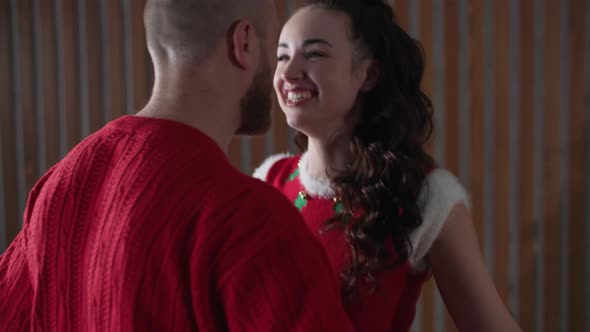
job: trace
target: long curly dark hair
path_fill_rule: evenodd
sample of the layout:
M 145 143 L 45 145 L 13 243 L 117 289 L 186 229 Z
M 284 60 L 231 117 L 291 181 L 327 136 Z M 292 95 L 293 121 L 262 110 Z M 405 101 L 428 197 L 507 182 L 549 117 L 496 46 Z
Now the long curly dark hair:
M 361 116 L 353 131 L 350 149 L 352 155 L 351 162 L 343 169 L 329 169 L 328 173 L 334 190 L 343 203 L 344 211 L 326 222 L 324 230 L 339 228 L 343 229 L 351 251 L 349 264 L 342 273 L 344 296 L 351 296 L 359 282 L 372 282 L 374 273 L 386 269 L 391 269 L 407 261 L 412 251 L 410 234 L 422 224 L 421 207 L 418 197 L 428 171 L 435 163 L 423 148 L 433 131 L 432 103 L 421 88 L 425 60 L 421 44 L 409 36 L 397 23 L 392 8 L 382 0 L 308 0 L 306 6 L 342 12 L 349 16 L 351 24 L 351 34 L 362 56 L 374 58 L 379 67 L 379 76 L 374 88 L 360 96 Z M 301 133 L 296 133 L 296 144 L 305 151 L 308 137 Z

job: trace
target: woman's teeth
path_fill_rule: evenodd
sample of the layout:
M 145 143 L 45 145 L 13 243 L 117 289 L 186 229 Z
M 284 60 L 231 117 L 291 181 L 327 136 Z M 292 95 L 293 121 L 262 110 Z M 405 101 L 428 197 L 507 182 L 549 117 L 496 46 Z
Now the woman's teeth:
M 294 102 L 298 102 L 311 98 L 312 94 L 310 91 L 300 92 L 295 92 L 291 91 L 287 93 L 287 97 L 289 101 Z

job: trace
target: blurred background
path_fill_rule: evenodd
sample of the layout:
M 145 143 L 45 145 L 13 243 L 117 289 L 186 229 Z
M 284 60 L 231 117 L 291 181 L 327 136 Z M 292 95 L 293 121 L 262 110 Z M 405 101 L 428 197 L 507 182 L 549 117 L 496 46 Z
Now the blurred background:
M 503 299 L 525 331 L 590 331 L 590 121 L 590 0 L 393 0 L 393 5 L 400 24 L 424 44 L 427 61 L 424 86 L 435 105 L 436 133 L 427 147 L 438 162 L 459 176 L 472 195 L 474 217 L 485 259 Z M 143 0 L 0 0 L 0 253 L 4 251 L 20 228 L 28 191 L 43 173 L 85 137 L 110 120 L 139 110 L 149 99 L 153 74 L 143 35 Z M 264 137 L 235 139 L 229 152 L 232 163 L 248 174 L 269 154 L 295 150 L 291 130 L 286 126 L 280 110 L 275 106 L 273 129 Z M 419 306 L 414 331 L 456 331 L 431 280 L 426 286 Z M 300 4 L 295 0 L 275 0 L 279 16 L 284 21 Z

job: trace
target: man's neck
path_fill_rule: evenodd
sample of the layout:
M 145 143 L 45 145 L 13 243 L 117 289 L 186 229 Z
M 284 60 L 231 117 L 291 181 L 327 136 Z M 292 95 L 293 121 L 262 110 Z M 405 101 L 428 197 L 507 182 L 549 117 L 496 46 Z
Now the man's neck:
M 170 83 L 165 89 L 159 88 L 157 83 L 153 95 L 148 104 L 136 115 L 141 116 L 166 119 L 183 123 L 199 130 L 213 139 L 223 151 L 227 154 L 230 142 L 239 125 L 239 101 L 233 102 L 227 95 L 222 97 L 220 92 L 210 87 L 200 88 L 196 87 L 190 91 L 186 91 L 186 86 L 192 85 L 176 86 Z

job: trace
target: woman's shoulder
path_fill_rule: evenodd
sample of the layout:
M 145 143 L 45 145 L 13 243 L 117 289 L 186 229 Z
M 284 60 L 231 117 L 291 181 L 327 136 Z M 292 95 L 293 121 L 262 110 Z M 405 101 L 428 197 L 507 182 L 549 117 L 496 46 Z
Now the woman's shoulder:
M 438 167 L 430 170 L 422 187 L 419 196 L 419 205 L 421 209 L 422 223 L 410 236 L 413 248 L 410 258 L 410 263 L 415 267 L 422 265 L 424 259 L 443 227 L 453 207 L 458 204 L 462 204 L 469 208 L 471 207 L 469 196 L 465 188 L 454 174 L 448 170 L 443 168 Z

